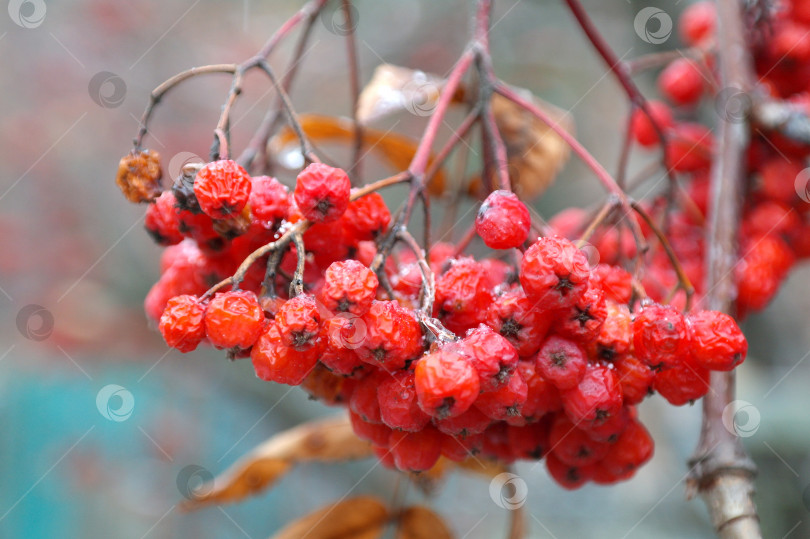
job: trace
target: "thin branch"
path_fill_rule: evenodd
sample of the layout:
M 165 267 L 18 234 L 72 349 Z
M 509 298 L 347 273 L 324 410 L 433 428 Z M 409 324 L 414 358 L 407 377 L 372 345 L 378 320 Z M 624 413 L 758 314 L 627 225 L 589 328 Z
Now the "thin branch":
M 342 6 L 346 24 L 350 30 L 346 33 L 347 56 L 349 67 L 349 77 L 352 102 L 353 138 L 353 152 L 351 174 L 353 184 L 357 185 L 362 184 L 362 167 L 361 163 L 363 144 L 363 126 L 358 120 L 359 99 L 361 90 L 359 63 L 358 59 L 355 32 L 356 21 L 353 20 L 352 5 L 351 0 L 342 0 Z

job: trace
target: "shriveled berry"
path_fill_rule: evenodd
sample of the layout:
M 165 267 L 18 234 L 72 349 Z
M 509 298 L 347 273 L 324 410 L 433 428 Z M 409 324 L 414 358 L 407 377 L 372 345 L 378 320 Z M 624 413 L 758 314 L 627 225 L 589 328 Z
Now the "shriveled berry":
M 611 445 L 609 450 L 599 465 L 606 468 L 616 475 L 621 475 L 632 473 L 652 457 L 654 450 L 654 442 L 646 428 L 638 420 L 632 420 L 615 443 Z
M 546 335 L 551 324 L 551 318 L 550 313 L 537 308 L 526 296 L 522 289 L 518 288 L 500 294 L 487 309 L 486 324 L 508 340 L 522 358 L 535 354 Z
M 541 418 L 546 414 L 562 409 L 562 404 L 559 393 L 556 387 L 542 376 L 536 366 L 535 360 L 521 360 L 518 366 L 518 370 L 522 378 L 526 381 L 528 390 L 526 402 L 523 404 L 522 411 L 523 416 L 529 419 L 535 420 Z
M 463 258 L 454 261 L 448 270 L 436 280 L 436 296 L 434 313 L 450 331 L 462 334 L 468 329 L 476 326 L 484 321 L 487 309 L 492 300 L 492 293 L 489 287 L 485 272 L 481 264 L 470 258 Z
M 633 323 L 633 332 L 634 352 L 636 357 L 656 369 L 678 365 L 682 362 L 691 354 L 692 340 L 690 328 L 682 314 L 676 309 L 669 305 L 652 304 L 644 307 L 636 317 Z
M 349 406 L 351 411 L 360 416 L 364 421 L 372 423 L 382 423 L 379 401 L 377 394 L 377 390 L 380 384 L 390 378 L 389 375 L 382 371 L 377 371 L 359 381 L 351 397 Z
M 614 371 L 606 366 L 598 365 L 589 365 L 583 378 L 577 387 L 561 392 L 563 407 L 567 416 L 580 428 L 587 429 L 590 425 L 597 426 L 608 421 L 612 416 L 619 413 L 622 405 L 622 398 L 621 387 Z
M 442 432 L 448 435 L 464 438 L 468 436 L 479 434 L 485 431 L 489 425 L 493 424 L 493 419 L 481 412 L 476 406 L 472 406 L 466 411 L 459 415 L 438 420 L 435 423 L 438 429 Z
M 563 238 L 553 238 L 545 237 L 540 239 L 527 249 L 522 259 L 520 279 L 527 296 L 540 309 L 562 309 L 572 305 L 587 291 L 590 270 L 587 258 L 571 241 Z
M 291 299 L 282 305 L 275 317 L 282 339 L 285 345 L 293 348 L 298 351 L 321 350 L 325 345 L 323 337 L 321 322 L 321 316 L 314 296 L 307 294 L 302 294 Z
M 378 193 L 374 192 L 350 202 L 341 220 L 347 236 L 354 244 L 361 241 L 374 240 L 388 229 L 391 217 L 390 212 L 382 196 Z
M 265 320 L 264 313 L 255 294 L 248 291 L 231 291 L 222 293 L 217 293 L 208 305 L 205 316 L 206 334 L 209 340 L 215 347 L 223 349 L 237 347 L 245 349 L 253 345 L 258 338 Z
M 507 438 L 513 454 L 517 459 L 524 459 L 539 460 L 546 454 L 550 447 L 549 439 L 550 423 L 549 421 L 542 420 L 522 427 L 511 426 L 507 427 Z
M 387 446 L 391 432 L 390 428 L 383 424 L 377 423 L 373 423 L 366 421 L 359 415 L 349 409 L 349 416 L 353 431 L 360 438 L 376 445 L 382 445 Z
M 610 445 L 604 442 L 595 441 L 584 431 L 578 428 L 563 414 L 559 414 L 552 424 L 549 436 L 549 442 L 551 450 L 557 458 L 567 465 L 580 467 L 595 463 L 603 458 L 609 450 Z
M 649 366 L 632 355 L 621 355 L 614 362 L 622 391 L 623 401 L 625 404 L 632 405 L 640 403 L 650 392 L 655 375 L 654 371 L 649 368 Z
M 517 366 L 518 360 L 518 355 L 513 346 L 503 337 L 484 324 L 474 329 L 469 331 L 465 337 L 457 346 L 457 352 L 464 356 L 476 370 L 478 374 L 482 391 L 491 391 L 505 384 Z
M 160 319 L 159 329 L 168 346 L 175 348 L 184 353 L 194 351 L 205 336 L 204 318 L 205 314 L 205 306 L 199 302 L 197 297 L 189 295 L 179 295 L 168 300 L 166 307 Z
M 559 334 L 570 339 L 582 342 L 592 341 L 598 335 L 607 315 L 606 303 L 604 293 L 599 285 L 589 284 L 588 289 L 568 308 L 557 312 L 554 330 Z
M 441 420 L 450 417 L 457 416 L 468 410 L 479 395 L 480 384 L 478 374 L 469 362 L 450 347 L 446 346 L 428 354 L 418 361 L 415 368 L 416 389 L 420 406 L 426 413 Z
M 416 472 L 428 470 L 434 466 L 441 455 L 443 435 L 432 426 L 429 426 L 419 432 L 392 431 L 389 440 L 389 447 L 397 467 L 402 471 Z
M 145 149 L 138 151 L 134 150 L 120 160 L 116 178 L 116 183 L 126 198 L 133 203 L 147 202 L 153 200 L 161 194 L 160 179 L 162 175 L 160 164 L 160 157 L 158 153 L 152 150 Z
M 528 237 L 531 225 L 531 217 L 526 206 L 514 193 L 504 190 L 496 190 L 489 194 L 478 211 L 475 222 L 476 231 L 488 247 L 495 249 L 506 249 L 518 247 L 524 243 Z
M 278 327 L 275 322 L 270 322 L 265 329 L 251 350 L 250 355 L 255 372 L 260 379 L 290 385 L 300 385 L 315 366 L 318 360 L 317 355 L 310 352 L 299 352 L 284 344 Z
M 631 351 L 633 337 L 632 328 L 632 318 L 627 306 L 608 301 L 607 306 L 607 315 L 597 337 L 588 343 L 588 352 L 594 358 L 610 361 L 614 361 Z
M 528 386 L 519 373 L 515 373 L 508 377 L 507 383 L 501 385 L 495 389 L 487 392 L 482 392 L 478 397 L 474 405 L 485 414 L 491 418 L 497 420 L 506 420 L 510 418 L 515 418 L 521 415 L 521 407 L 526 401 L 528 393 Z
M 249 202 L 252 216 L 257 220 L 272 224 L 287 218 L 290 210 L 290 196 L 287 187 L 274 178 L 269 176 L 258 176 L 252 178 L 252 187 L 249 198 Z
M 565 390 L 577 387 L 585 375 L 587 364 L 587 358 L 585 352 L 580 345 L 573 341 L 556 335 L 551 335 L 545 340 L 536 357 L 536 363 L 539 373 L 559 389 Z
M 351 185 L 348 175 L 341 169 L 332 167 L 322 163 L 312 163 L 299 173 L 293 196 L 297 206 L 305 218 L 316 223 L 336 221 L 347 209 L 349 202 Z
M 693 356 L 695 363 L 710 370 L 723 371 L 730 371 L 745 360 L 748 346 L 747 341 L 733 318 L 724 313 L 716 311 L 703 310 L 689 315 L 688 320 L 692 327 L 693 339 Z
M 548 471 L 550 476 L 562 487 L 568 490 L 578 489 L 588 481 L 589 475 L 586 468 L 568 465 L 564 463 L 551 451 L 545 458 Z
M 418 403 L 415 385 L 415 376 L 413 370 L 406 370 L 395 373 L 378 385 L 377 390 L 381 419 L 390 428 L 412 432 L 421 431 L 430 421 L 430 417 L 421 410 Z
M 160 196 L 156 198 L 146 211 L 144 225 L 148 233 L 157 244 L 165 246 L 173 245 L 179 243 L 184 239 L 179 229 L 180 225 L 179 212 L 175 206 L 176 200 L 171 191 L 164 191 Z
M 693 362 L 691 356 L 680 364 L 660 371 L 655 374 L 652 388 L 671 404 L 678 406 L 693 402 L 706 394 L 709 389 L 709 371 Z
M 332 263 L 324 273 L 324 283 L 320 293 L 321 300 L 325 307 L 334 312 L 347 312 L 360 316 L 367 312 L 376 295 L 378 284 L 378 280 L 375 274 L 367 267 L 355 260 L 346 260 Z
M 619 266 L 606 264 L 598 264 L 592 272 L 590 280 L 599 284 L 603 290 L 607 300 L 611 300 L 619 304 L 628 304 L 631 299 L 633 291 L 632 286 L 632 276 L 630 273 Z
M 233 160 L 222 160 L 208 163 L 201 168 L 194 181 L 194 193 L 201 209 L 205 214 L 214 219 L 225 219 L 240 214 L 248 202 L 252 186 L 251 179 L 246 170 Z
M 357 354 L 363 361 L 390 371 L 398 370 L 404 367 L 408 361 L 415 359 L 422 351 L 422 332 L 418 323 L 410 311 L 393 301 L 374 301 L 369 310 L 357 323 L 361 321 L 365 324 L 365 335 L 356 349 Z
M 360 359 L 354 348 L 359 345 L 360 341 L 365 335 L 365 324 L 352 314 L 347 316 L 337 316 L 326 320 L 323 324 L 323 331 L 326 336 L 326 345 L 319 360 L 330 370 L 335 373 L 346 376 L 353 376 L 362 371 L 368 365 Z

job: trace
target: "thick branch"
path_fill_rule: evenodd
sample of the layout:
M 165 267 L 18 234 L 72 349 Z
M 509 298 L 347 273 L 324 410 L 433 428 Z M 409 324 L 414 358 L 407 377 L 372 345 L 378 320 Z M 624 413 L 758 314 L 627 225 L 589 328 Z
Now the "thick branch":
M 699 445 L 691 460 L 692 467 L 688 485 L 690 494 L 699 493 L 707 504 L 715 530 L 723 538 L 746 539 L 761 537 L 756 509 L 753 499 L 755 466 L 746 454 L 739 437 L 723 424 L 723 413 L 735 399 L 735 375 L 733 371 L 711 373 L 711 389 L 703 400 L 703 421 Z M 749 127 L 747 123 L 721 117 L 719 124 L 718 149 L 712 171 L 707 252 L 706 308 L 732 313 L 736 292 L 733 268 L 738 259 L 737 237 L 742 203 L 745 152 L 748 142 Z M 745 43 L 741 3 L 737 0 L 718 0 L 718 52 L 721 86 L 750 91 L 752 81 L 750 56 Z

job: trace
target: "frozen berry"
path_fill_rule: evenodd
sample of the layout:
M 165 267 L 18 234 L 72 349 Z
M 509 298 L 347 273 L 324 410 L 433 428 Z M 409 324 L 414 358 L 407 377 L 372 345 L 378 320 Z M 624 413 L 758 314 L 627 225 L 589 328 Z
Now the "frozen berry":
M 168 300 L 166 307 L 160 319 L 159 329 L 168 346 L 175 348 L 184 353 L 192 351 L 196 348 L 205 336 L 205 327 L 204 323 L 205 307 L 195 296 L 187 295 L 179 295 Z
M 320 163 L 313 163 L 299 173 L 293 196 L 297 206 L 305 218 L 315 223 L 336 221 L 346 210 L 349 203 L 351 184 L 348 176 L 342 169 L 336 168 Z
M 484 321 L 488 307 L 492 300 L 492 295 L 483 266 L 471 258 L 463 258 L 454 261 L 448 270 L 436 280 L 436 295 L 434 313 L 450 331 L 460 334 Z
M 477 372 L 479 376 L 482 391 L 488 391 L 493 390 L 506 383 L 509 377 L 516 368 L 518 361 L 518 355 L 513 346 L 503 337 L 485 325 L 481 325 L 477 328 L 470 330 L 462 341 L 458 344 L 457 351 L 468 359 Z
M 398 370 L 404 367 L 408 361 L 415 359 L 422 351 L 422 333 L 419 324 L 411 312 L 393 301 L 374 301 L 369 310 L 357 321 L 358 327 L 358 332 L 362 332 L 361 321 L 365 328 L 365 334 L 357 336 L 359 343 L 356 349 L 357 354 L 363 361 L 390 371 Z
M 421 431 L 430 421 L 430 417 L 422 411 L 418 404 L 415 386 L 415 377 L 412 370 L 406 370 L 395 373 L 390 377 L 386 379 L 378 386 L 377 391 L 381 419 L 389 428 L 413 432 Z
M 179 229 L 180 225 L 179 213 L 175 206 L 176 200 L 171 191 L 164 191 L 149 207 L 146 212 L 144 223 L 146 229 L 149 234 L 156 243 L 164 246 L 173 245 L 179 243 L 184 239 Z
M 416 387 L 419 403 L 422 409 L 430 415 L 442 419 L 459 415 L 468 410 L 478 396 L 480 386 L 478 374 L 469 362 L 453 350 L 450 345 L 426 355 L 417 362 L 415 367 Z
M 488 247 L 495 249 L 506 249 L 518 247 L 524 243 L 528 237 L 531 225 L 531 217 L 526 206 L 514 193 L 504 190 L 497 190 L 490 193 L 479 209 L 475 222 L 476 231 Z
M 282 305 L 275 317 L 276 322 L 284 344 L 293 348 L 298 351 L 321 350 L 325 344 L 323 337 L 321 322 L 321 316 L 314 296 L 307 294 L 302 294 L 291 299 Z
M 584 377 L 588 360 L 582 347 L 575 342 L 553 334 L 545 340 L 536 357 L 536 364 L 541 375 L 559 389 L 564 390 L 576 387 Z
M 620 384 L 614 370 L 602 365 L 589 365 L 583 378 L 577 387 L 561 392 L 563 407 L 567 416 L 580 428 L 586 428 L 590 425 L 599 425 L 607 421 L 614 415 L 618 414 L 622 405 L 622 397 Z
M 744 361 L 747 353 L 748 344 L 740 329 L 731 317 L 721 312 L 704 310 L 690 315 L 688 320 L 692 327 L 693 339 L 693 358 L 697 364 L 710 370 L 723 371 L 731 370 Z
M 656 369 L 673 366 L 682 362 L 691 352 L 692 340 L 690 328 L 682 314 L 676 309 L 669 305 L 652 304 L 643 308 L 636 318 L 633 323 L 633 338 L 635 355 L 651 367 Z
M 291 385 L 300 385 L 317 364 L 318 356 L 310 352 L 300 352 L 284 344 L 278 327 L 275 322 L 270 322 L 265 329 L 251 350 L 250 355 L 256 375 L 262 380 Z
M 378 280 L 375 274 L 367 267 L 355 260 L 346 260 L 332 263 L 324 273 L 324 283 L 320 293 L 321 300 L 326 308 L 334 312 L 347 312 L 360 316 L 367 312 L 376 296 Z
M 254 293 L 247 291 L 230 291 L 216 294 L 209 304 L 205 316 L 206 334 L 210 342 L 217 348 L 230 348 L 237 347 L 245 349 L 253 345 L 259 337 L 265 319 L 263 311 Z
M 252 186 L 251 179 L 246 170 L 233 160 L 222 160 L 208 163 L 201 168 L 194 181 L 194 193 L 201 209 L 205 214 L 214 219 L 224 219 L 240 214 L 248 202 Z
M 287 218 L 290 207 L 290 197 L 287 187 L 274 178 L 269 176 L 259 176 L 252 179 L 252 187 L 249 198 L 249 202 L 252 216 L 257 220 L 272 224 Z
M 520 280 L 529 299 L 536 303 L 536 309 L 561 309 L 571 306 L 584 294 L 587 289 L 590 272 L 589 264 L 583 252 L 576 248 L 572 242 L 566 239 L 545 237 L 537 240 L 524 254 L 521 265 Z

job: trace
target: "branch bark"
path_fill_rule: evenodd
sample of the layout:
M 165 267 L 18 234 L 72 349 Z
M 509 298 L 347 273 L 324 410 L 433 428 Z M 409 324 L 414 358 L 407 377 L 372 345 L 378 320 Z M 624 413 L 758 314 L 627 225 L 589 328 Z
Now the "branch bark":
M 761 537 L 758 514 L 753 499 L 756 467 L 746 453 L 737 434 L 723 424 L 723 413 L 735 401 L 735 376 L 733 372 L 711 372 L 711 389 L 703 400 L 703 419 L 699 444 L 690 462 L 691 470 L 687 485 L 687 495 L 700 494 L 707 506 L 718 537 L 732 539 L 749 539 Z M 743 198 L 744 158 L 749 139 L 749 125 L 744 119 L 728 118 L 720 114 L 718 126 L 718 153 L 715 157 L 711 180 L 711 205 L 709 213 L 707 252 L 706 308 L 733 314 L 733 306 L 737 291 L 733 271 L 738 259 L 737 235 Z M 753 78 L 749 52 L 745 44 L 742 4 L 739 0 L 718 0 L 718 58 L 721 86 L 747 92 L 751 90 Z

